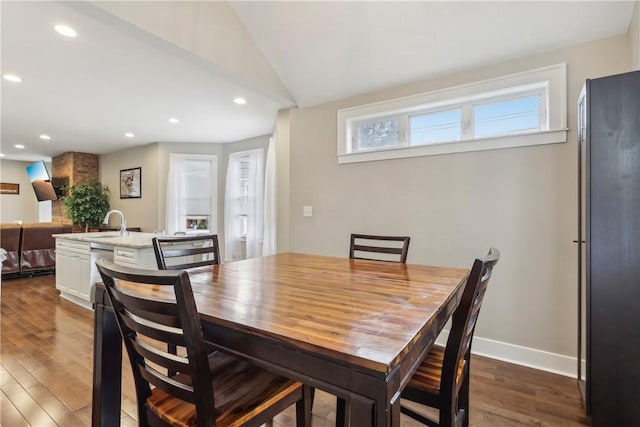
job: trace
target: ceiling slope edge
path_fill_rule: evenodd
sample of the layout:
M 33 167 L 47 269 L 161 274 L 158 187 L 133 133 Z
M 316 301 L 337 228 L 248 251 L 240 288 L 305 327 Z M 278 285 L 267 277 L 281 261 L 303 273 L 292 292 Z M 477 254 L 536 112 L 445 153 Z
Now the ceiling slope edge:
M 60 1 L 60 3 L 114 28 L 212 72 L 287 107 L 295 106 L 295 101 L 263 54 L 256 46 L 232 8 L 225 2 L 74 2 Z

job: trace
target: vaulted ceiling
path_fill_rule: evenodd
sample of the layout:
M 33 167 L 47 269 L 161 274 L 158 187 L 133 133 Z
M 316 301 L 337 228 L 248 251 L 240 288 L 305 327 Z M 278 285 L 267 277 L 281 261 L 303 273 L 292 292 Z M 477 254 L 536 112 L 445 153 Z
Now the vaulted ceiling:
M 5 159 L 38 160 L 68 151 L 106 153 L 152 142 L 231 142 L 273 132 L 277 110 L 297 106 L 304 107 L 413 81 L 602 38 L 627 33 L 635 2 L 577 2 L 573 1 L 531 2 L 436 1 L 414 2 L 329 2 L 311 1 L 289 2 L 1 2 L 1 73 L 21 76 L 20 84 L 2 79 L 1 149 Z M 53 31 L 56 24 L 65 24 L 77 30 L 77 37 L 67 38 Z M 248 102 L 240 106 L 232 101 L 239 96 Z M 42 134 L 51 136 L 49 140 L 39 139 Z

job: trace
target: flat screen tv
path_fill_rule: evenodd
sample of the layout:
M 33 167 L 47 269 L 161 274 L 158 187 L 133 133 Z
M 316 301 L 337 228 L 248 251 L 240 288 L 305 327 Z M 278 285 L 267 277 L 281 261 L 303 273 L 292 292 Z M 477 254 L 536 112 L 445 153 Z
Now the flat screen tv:
M 26 167 L 26 170 L 33 187 L 37 200 L 39 201 L 58 200 L 48 172 L 45 165 L 44 161 L 38 161 Z

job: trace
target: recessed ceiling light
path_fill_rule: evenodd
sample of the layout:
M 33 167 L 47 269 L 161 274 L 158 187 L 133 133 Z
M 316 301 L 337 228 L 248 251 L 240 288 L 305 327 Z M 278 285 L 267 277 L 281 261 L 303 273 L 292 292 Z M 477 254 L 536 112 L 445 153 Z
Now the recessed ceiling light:
M 6 155 L 4 153 L 0 153 L 0 157 L 4 157 Z
M 75 37 L 77 36 L 77 32 L 72 28 L 66 25 L 58 24 L 60 25 L 55 25 L 55 31 L 64 36 L 69 37 Z
M 46 134 L 42 134 L 38 137 L 41 139 L 45 140 L 49 140 L 52 138 L 48 135 Z
M 20 144 L 15 144 L 14 147 L 18 149 L 24 149 L 25 147 L 24 145 Z
M 8 81 L 18 83 L 22 82 L 22 80 L 19 76 L 12 74 L 3 74 L 3 78 Z
M 243 105 L 247 103 L 247 102 L 244 98 L 238 97 L 234 99 L 233 102 L 239 105 Z
M 125 133 L 124 136 L 128 138 L 132 138 L 136 136 L 133 133 L 129 132 Z
M 169 118 L 168 121 L 173 124 L 175 124 L 179 123 L 179 119 L 172 117 L 173 118 Z

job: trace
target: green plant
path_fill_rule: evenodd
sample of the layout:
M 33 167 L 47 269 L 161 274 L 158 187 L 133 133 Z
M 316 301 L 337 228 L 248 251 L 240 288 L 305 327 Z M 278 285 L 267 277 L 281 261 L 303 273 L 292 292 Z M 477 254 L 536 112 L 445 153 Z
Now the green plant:
M 63 198 L 66 213 L 73 223 L 85 227 L 85 231 L 88 231 L 88 227 L 100 224 L 109 209 L 110 192 L 107 186 L 103 186 L 101 183 L 94 180 L 88 180 L 80 184 L 72 186 L 67 188 L 67 195 Z

